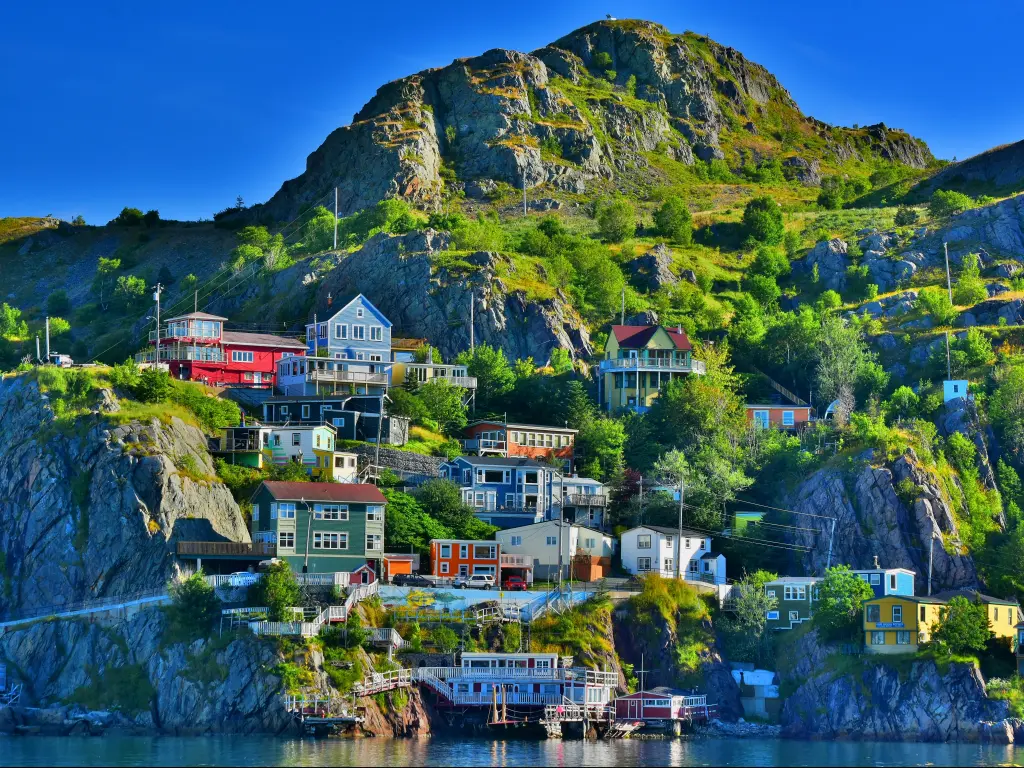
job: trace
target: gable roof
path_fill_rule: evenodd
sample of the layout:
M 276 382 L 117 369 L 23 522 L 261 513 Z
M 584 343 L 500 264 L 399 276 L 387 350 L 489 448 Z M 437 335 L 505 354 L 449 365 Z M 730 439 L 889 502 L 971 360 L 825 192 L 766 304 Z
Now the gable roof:
M 273 334 L 230 331 L 223 331 L 222 338 L 223 343 L 257 346 L 292 348 L 305 350 L 307 346 L 305 342 L 300 342 L 293 338 L 278 336 Z
M 693 348 L 685 332 L 681 328 L 673 329 L 655 325 L 649 326 L 636 326 L 612 325 L 612 332 L 620 347 L 634 349 L 643 348 L 657 332 L 660 327 L 666 332 L 676 349 L 685 351 Z
M 666 526 L 648 525 L 641 525 L 627 531 L 622 535 L 641 529 L 645 529 L 654 531 L 665 535 L 669 535 L 673 536 L 679 533 L 679 529 Z M 710 538 L 710 534 L 704 534 L 692 531 L 685 528 L 681 530 L 684 537 L 699 538 Z
M 318 502 L 322 501 L 385 504 L 387 500 L 376 486 L 369 484 L 346 484 L 340 483 L 269 481 L 262 482 L 261 487 L 266 488 L 275 500 L 305 500 L 311 502 Z
M 361 300 L 365 305 L 377 318 L 385 327 L 391 328 L 393 324 L 364 294 L 360 293 L 354 295 L 350 294 L 343 297 L 339 297 L 337 304 L 340 307 L 326 319 L 317 322 L 330 322 L 339 314 L 345 310 L 354 303 Z M 307 322 L 307 327 L 313 324 Z

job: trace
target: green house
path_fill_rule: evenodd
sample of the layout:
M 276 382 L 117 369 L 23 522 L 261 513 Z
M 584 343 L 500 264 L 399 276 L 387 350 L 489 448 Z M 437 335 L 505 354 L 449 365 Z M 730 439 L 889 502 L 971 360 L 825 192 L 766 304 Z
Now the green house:
M 374 485 L 310 482 L 264 481 L 252 497 L 252 539 L 276 545 L 277 556 L 287 561 L 295 572 L 325 573 L 352 572 L 368 564 L 379 576 L 384 547 L 384 521 L 386 498 Z
M 819 598 L 818 587 L 822 579 L 814 576 L 794 577 L 786 576 L 764 584 L 766 593 L 777 600 L 777 609 L 768 612 L 766 625 L 767 629 L 780 630 L 792 629 L 812 617 Z

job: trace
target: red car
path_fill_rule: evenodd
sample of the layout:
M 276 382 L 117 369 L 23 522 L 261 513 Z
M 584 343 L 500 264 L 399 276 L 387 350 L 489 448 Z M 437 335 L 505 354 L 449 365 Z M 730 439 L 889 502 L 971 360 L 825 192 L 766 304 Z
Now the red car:
M 507 591 L 523 591 L 527 590 L 527 583 L 521 576 L 509 576 L 504 583 L 504 589 Z

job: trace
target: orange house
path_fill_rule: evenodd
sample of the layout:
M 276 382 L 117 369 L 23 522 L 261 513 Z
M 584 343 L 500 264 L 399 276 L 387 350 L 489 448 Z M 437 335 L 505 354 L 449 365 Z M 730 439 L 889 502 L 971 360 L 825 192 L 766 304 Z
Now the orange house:
M 418 567 L 419 555 L 410 554 L 386 553 L 383 556 L 383 569 L 382 576 L 385 581 L 390 582 L 396 575 L 411 575 Z
M 453 578 L 475 574 L 485 574 L 494 576 L 495 580 L 499 579 L 500 544 L 495 541 L 469 540 L 435 540 L 431 540 L 430 551 L 431 575 L 439 577 Z
M 772 427 L 787 430 L 801 430 L 811 421 L 813 410 L 810 406 L 784 405 L 773 404 L 747 404 L 745 408 L 748 422 L 762 428 Z
M 577 430 L 562 427 L 509 423 L 499 420 L 481 420 L 470 423 L 464 430 L 466 451 L 475 451 L 480 455 L 496 455 L 504 457 L 521 457 L 545 461 L 560 460 L 568 470 L 572 467 L 574 456 L 574 444 Z

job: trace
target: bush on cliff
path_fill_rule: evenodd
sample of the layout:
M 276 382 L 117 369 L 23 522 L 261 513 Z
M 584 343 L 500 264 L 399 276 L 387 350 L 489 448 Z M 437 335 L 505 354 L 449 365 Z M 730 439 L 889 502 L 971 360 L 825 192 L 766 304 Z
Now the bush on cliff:
M 201 570 L 182 581 L 171 582 L 168 589 L 172 604 L 165 610 L 168 620 L 164 638 L 166 643 L 188 642 L 208 636 L 220 614 L 221 604 L 212 587 L 206 581 Z
M 270 621 L 285 621 L 291 619 L 290 608 L 300 605 L 301 596 L 299 587 L 288 563 L 283 561 L 273 563 L 264 574 L 262 579 L 249 589 L 249 601 L 251 605 L 267 607 Z
M 939 624 L 932 636 L 932 641 L 938 648 L 950 654 L 961 654 L 972 651 L 985 651 L 987 642 L 992 636 L 989 624 L 987 606 L 982 603 L 974 603 L 962 596 L 952 597 L 946 607 L 941 608 Z
M 820 587 L 820 601 L 818 611 L 813 620 L 831 639 L 844 639 L 857 637 L 860 626 L 864 601 L 875 596 L 870 586 L 851 571 L 848 566 L 840 565 L 828 569 Z

